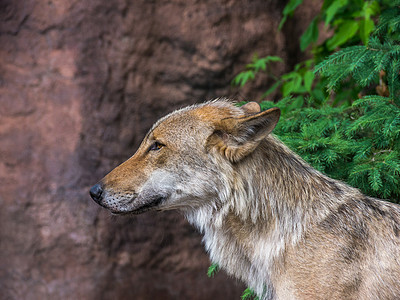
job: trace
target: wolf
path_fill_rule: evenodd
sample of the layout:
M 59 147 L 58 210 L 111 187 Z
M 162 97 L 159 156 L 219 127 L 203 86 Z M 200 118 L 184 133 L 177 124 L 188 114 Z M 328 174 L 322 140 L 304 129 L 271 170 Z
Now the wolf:
M 400 299 L 400 209 L 397 205 L 369 197 L 342 182 L 330 178 L 314 169 L 275 137 L 272 133 L 280 117 L 280 111 L 277 107 L 262 112 L 258 103 L 252 102 L 240 107 L 225 99 L 218 99 L 212 101 L 187 107 L 173 112 L 154 124 L 133 156 L 113 170 L 89 190 L 91 197 L 100 205 L 108 209 L 114 214 L 137 214 L 152 210 L 179 210 L 203 234 L 203 242 L 212 262 L 217 264 L 229 274 L 245 282 L 262 299 Z

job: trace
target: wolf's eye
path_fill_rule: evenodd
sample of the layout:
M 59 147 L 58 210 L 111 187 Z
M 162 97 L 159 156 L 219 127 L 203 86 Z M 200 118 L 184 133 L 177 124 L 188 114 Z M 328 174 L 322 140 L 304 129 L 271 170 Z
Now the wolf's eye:
M 154 142 L 149 148 L 148 151 L 157 151 L 161 149 L 163 146 L 164 148 L 164 145 L 158 142 Z

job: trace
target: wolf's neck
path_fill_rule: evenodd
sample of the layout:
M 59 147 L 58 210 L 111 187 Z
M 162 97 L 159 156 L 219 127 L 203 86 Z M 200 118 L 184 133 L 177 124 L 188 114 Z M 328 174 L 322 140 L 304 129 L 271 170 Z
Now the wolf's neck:
M 220 224 L 230 212 L 244 222 L 250 222 L 254 224 L 261 224 L 272 226 L 282 234 L 291 238 L 301 235 L 305 228 L 309 226 L 311 222 L 318 222 L 326 216 L 330 211 L 335 209 L 344 200 L 343 195 L 351 195 L 358 194 L 357 190 L 324 175 L 314 169 L 278 140 L 271 136 L 264 140 L 260 146 L 249 156 L 229 170 L 228 166 L 224 169 L 226 182 L 221 183 L 221 186 L 228 187 L 228 192 L 224 188 L 217 200 L 220 204 L 214 213 L 207 212 L 207 216 L 214 215 L 219 217 L 213 217 L 213 224 Z M 203 223 L 200 218 L 198 224 Z
M 220 205 L 203 207 L 187 215 L 188 220 L 198 228 L 204 235 L 203 239 L 212 261 L 217 263 L 230 274 L 247 282 L 260 295 L 267 285 L 269 291 L 273 294 L 273 279 L 272 271 L 274 264 L 278 263 L 288 245 L 294 245 L 314 222 L 318 222 L 339 205 L 343 194 L 359 193 L 357 191 L 337 181 L 328 178 L 312 168 L 306 163 L 273 137 L 268 137 L 252 155 L 236 165 L 232 172 L 224 184 L 231 187 L 230 193 L 223 192 L 217 200 Z
M 311 222 L 318 222 L 326 216 L 331 210 L 336 208 L 343 199 L 343 195 L 358 193 L 358 191 L 338 181 L 327 177 L 310 166 L 286 146 L 270 135 L 260 146 L 247 161 L 243 161 L 243 163 L 239 168 L 240 177 L 247 181 L 248 191 L 247 204 L 247 214 L 253 221 L 258 220 L 262 222 L 273 219 L 282 232 L 292 237 L 296 232 L 301 235 L 301 231 L 309 226 Z

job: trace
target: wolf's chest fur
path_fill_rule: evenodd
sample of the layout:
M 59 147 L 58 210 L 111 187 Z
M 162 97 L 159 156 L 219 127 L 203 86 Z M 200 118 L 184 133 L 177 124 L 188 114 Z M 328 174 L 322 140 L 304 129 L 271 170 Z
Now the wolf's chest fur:
M 240 218 L 236 216 L 232 212 L 224 215 L 212 214 L 212 217 L 207 219 L 200 217 L 188 217 L 189 221 L 198 228 L 202 228 L 203 238 L 203 242 L 212 262 L 217 263 L 220 268 L 224 270 L 230 275 L 243 281 L 249 286 L 258 294 L 263 294 L 266 299 L 271 299 L 274 294 L 274 289 L 270 279 L 270 274 L 273 269 L 274 261 L 280 258 L 284 245 L 284 241 L 282 237 L 272 234 L 260 236 L 255 232 L 251 233 L 245 227 L 253 226 L 258 227 L 254 224 L 249 224 L 245 225 Z

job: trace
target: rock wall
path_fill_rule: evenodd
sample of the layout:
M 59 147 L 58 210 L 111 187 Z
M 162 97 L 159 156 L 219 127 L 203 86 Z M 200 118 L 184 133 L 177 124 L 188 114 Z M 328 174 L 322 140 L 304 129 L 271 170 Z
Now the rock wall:
M 239 91 L 230 86 L 231 79 L 251 58 L 255 51 L 260 55 L 278 55 L 296 62 L 298 32 L 307 25 L 313 13 L 312 5 L 287 24 L 281 33 L 276 30 L 284 4 L 277 0 L 180 1 L 116 0 L 1 0 L 0 8 L 0 206 L 0 299 L 238 299 L 244 287 L 221 272 L 211 280 L 205 274 L 209 264 L 198 233 L 177 213 L 150 213 L 131 218 L 113 217 L 89 198 L 87 189 L 116 165 L 132 155 L 151 124 L 161 116 L 181 106 L 221 96 L 233 96 L 240 99 L 258 98 L 270 81 L 259 79 L 249 88 Z M 276 65 L 276 72 L 284 72 L 285 66 Z

